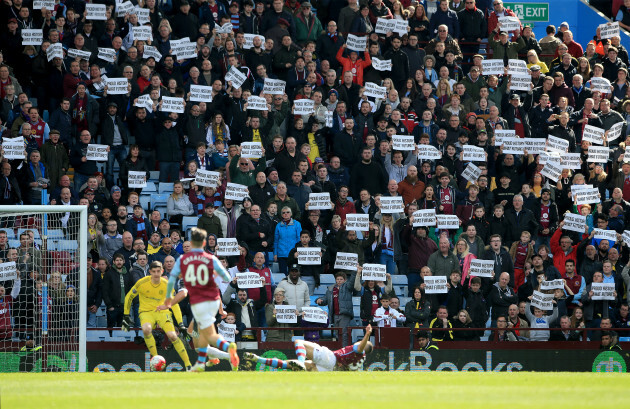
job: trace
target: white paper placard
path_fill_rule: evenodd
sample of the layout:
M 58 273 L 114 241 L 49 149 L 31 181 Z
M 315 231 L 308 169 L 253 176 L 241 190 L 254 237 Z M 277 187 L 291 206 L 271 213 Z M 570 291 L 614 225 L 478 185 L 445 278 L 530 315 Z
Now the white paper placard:
M 601 163 L 607 163 L 610 151 L 608 147 L 598 146 L 588 146 L 588 153 L 587 162 L 592 163 L 590 162 Z
M 15 280 L 18 278 L 18 274 L 15 262 L 0 263 L 0 282 L 11 280 Z
M 174 97 L 170 97 L 162 96 L 162 104 L 160 110 L 163 112 L 167 112 L 184 113 L 185 107 L 185 102 L 183 98 Z
M 189 101 L 194 102 L 212 102 L 212 87 L 210 86 L 197 85 L 191 84 L 190 89 L 190 94 Z
M 254 272 L 245 272 L 241 273 L 236 273 L 237 283 L 239 289 L 261 288 L 264 286 L 263 281 L 258 273 Z
M 572 231 L 579 233 L 584 233 L 586 224 L 586 217 L 578 214 L 569 213 L 564 214 L 564 221 L 563 230 L 567 230 Z
M 594 234 L 594 238 L 600 240 L 608 240 L 609 242 L 613 242 L 613 243 L 617 241 L 617 237 L 616 236 L 617 234 L 615 230 L 609 230 L 599 229 L 597 228 L 592 231 L 596 234 Z
M 286 82 L 281 80 L 275 79 L 265 78 L 264 80 L 263 93 L 273 95 L 281 95 L 281 96 L 285 94 Z
M 359 37 L 348 33 L 346 41 L 346 45 L 349 50 L 351 50 L 359 52 L 365 51 L 368 37 L 367 36 Z
M 149 45 L 145 45 L 144 47 L 143 56 L 144 59 L 149 59 L 147 58 L 153 57 L 156 61 L 160 61 L 162 57 L 161 53 L 156 49 L 158 48 Z
M 381 203 L 380 210 L 382 214 L 391 214 L 400 213 L 404 212 L 404 202 L 402 196 L 391 197 L 381 196 Z
M 611 23 L 610 22 L 603 24 L 599 25 L 598 27 L 600 30 L 600 38 L 602 39 L 606 39 L 611 38 L 616 36 L 620 36 L 620 26 L 618 20 L 617 22 Z
M 623 120 L 622 122 L 618 122 L 611 126 L 609 130 L 608 131 L 607 141 L 610 142 L 615 140 L 619 138 L 621 135 L 624 124 Z
M 134 106 L 139 107 L 144 107 L 148 112 L 152 112 L 153 110 L 153 102 L 151 99 L 149 94 L 144 94 L 137 98 L 137 100 L 134 105 Z
M 413 151 L 415 148 L 414 135 L 393 135 L 392 138 L 393 144 L 392 149 L 402 151 Z
M 216 28 L 217 31 L 215 32 L 218 34 L 230 34 L 233 30 L 233 26 L 232 24 L 228 22 L 219 27 Z
M 139 24 L 143 25 L 150 22 L 150 10 L 146 8 L 141 8 L 136 5 L 135 8 L 135 12 L 138 18 L 138 20 Z
M 417 156 L 419 160 L 438 160 L 442 158 L 441 152 L 435 147 L 431 145 L 417 145 L 418 152 Z
M 386 34 L 390 32 L 396 33 L 402 36 L 408 32 L 408 25 L 407 21 L 403 20 L 393 19 L 387 19 L 382 17 L 378 17 L 377 22 L 375 28 L 375 32 L 379 34 Z
M 546 290 L 564 289 L 564 280 L 562 279 L 558 279 L 554 280 L 548 281 L 543 281 L 541 284 L 540 289 L 544 291 L 545 290 Z
M 334 267 L 336 269 L 353 271 L 357 271 L 358 260 L 358 256 L 356 253 L 352 253 L 338 252 L 336 256 Z
M 266 40 L 264 36 L 257 34 L 251 34 L 245 33 L 244 36 L 244 40 L 243 48 L 247 50 L 253 48 L 254 46 L 253 42 L 255 37 L 259 37 L 261 40 L 261 47 L 265 47 L 264 46 Z
M 568 152 L 569 146 L 569 141 L 561 138 L 556 137 L 552 135 L 548 135 L 546 149 L 549 152 L 557 152 L 563 154 Z
M 297 316 L 296 311 L 297 309 L 295 305 L 275 305 L 276 313 L 276 321 L 279 323 L 286 323 L 290 324 L 293 323 L 297 323 Z
M 524 138 L 514 137 L 504 137 L 502 141 L 503 146 L 502 153 L 505 154 L 523 154 L 526 148 L 526 144 Z
M 578 191 L 586 189 L 593 189 L 593 185 L 591 184 L 573 184 L 575 185 L 571 185 L 571 191 L 572 195 L 575 195 Z
M 482 67 L 483 75 L 503 75 L 505 71 L 504 61 L 501 59 L 490 59 L 486 60 L 482 60 Z
M 241 142 L 241 157 L 251 159 L 258 159 L 262 157 L 262 146 L 260 142 Z
M 128 171 L 128 187 L 131 188 L 144 188 L 147 186 L 146 177 L 146 172 L 138 171 Z
M 2 138 L 2 148 L 4 152 L 3 157 L 7 159 L 26 159 L 24 137 L 20 136 L 15 138 Z
M 153 41 L 152 31 L 150 26 L 132 26 L 133 40 L 149 41 Z
M 218 172 L 199 169 L 196 174 L 195 181 L 195 185 L 203 187 L 211 187 L 215 188 L 219 185 L 220 179 L 220 173 Z
M 88 145 L 86 156 L 87 161 L 108 161 L 108 151 L 109 145 L 89 144 Z
M 598 145 L 603 145 L 604 130 L 587 124 L 584 128 L 582 138 L 583 141 L 588 141 Z
M 387 267 L 381 264 L 377 264 L 365 263 L 362 270 L 361 277 L 363 281 L 373 280 L 374 281 L 386 281 Z
M 218 256 L 240 256 L 240 251 L 238 242 L 236 238 L 217 238 L 217 247 L 216 251 Z M 253 273 L 257 275 L 257 273 Z M 260 278 L 257 279 L 260 280 Z
M 538 308 L 545 311 L 549 311 L 553 310 L 553 304 L 552 300 L 554 299 L 554 294 L 545 294 L 538 291 L 534 290 L 531 301 L 531 306 Z
M 514 76 L 526 76 L 531 77 L 525 61 L 518 59 L 508 59 L 508 74 Z
M 346 230 L 361 231 L 369 231 L 369 214 L 352 213 L 354 214 L 346 214 Z
M 391 71 L 393 65 L 391 59 L 389 60 L 381 60 L 377 58 L 373 57 L 371 59 L 373 68 L 379 71 Z
M 424 282 L 425 286 L 424 290 L 426 294 L 444 294 L 448 293 L 447 280 L 446 276 L 424 276 Z
M 43 40 L 43 29 L 22 29 L 20 33 L 22 37 L 22 45 L 29 45 L 40 46 Z
M 489 260 L 473 259 L 470 263 L 469 275 L 479 277 L 483 277 L 492 278 L 494 271 L 494 260 Z
M 382 99 L 386 98 L 387 91 L 386 87 L 382 87 L 375 84 L 371 82 L 366 82 L 365 84 L 364 91 L 364 95 Z
M 333 111 L 326 111 L 325 114 L 325 126 L 331 128 L 333 125 Z
M 436 214 L 435 209 L 424 209 L 422 210 L 418 210 L 413 213 L 413 227 L 432 226 L 436 226 Z
M 625 230 L 622 234 L 622 239 L 624 243 L 628 246 L 630 246 L 630 232 L 629 230 Z
M 81 50 L 70 48 L 72 49 L 68 49 L 67 53 L 67 57 L 84 59 L 89 61 L 91 57 L 92 53 L 89 51 L 85 50 Z
M 605 95 L 609 93 L 611 93 L 611 84 L 609 80 L 605 78 L 601 77 L 592 77 L 590 80 L 590 88 L 592 92 L 598 91 Z
M 116 16 L 119 17 L 124 17 L 126 13 L 127 14 L 132 14 L 135 12 L 135 8 L 131 1 L 126 1 L 124 2 L 116 5 Z
M 513 90 L 529 91 L 531 88 L 531 77 L 529 74 L 525 75 L 522 75 L 512 75 L 510 79 L 511 83 L 510 84 L 510 89 Z
M 333 208 L 329 192 L 325 192 L 321 193 L 310 193 L 309 196 L 309 202 L 308 200 L 309 205 L 308 210 L 328 210 Z
M 538 163 L 541 165 L 545 165 L 550 159 L 552 160 L 561 161 L 559 152 L 550 152 L 544 151 L 546 152 L 542 152 L 539 154 Z
M 559 158 L 549 158 L 541 171 L 541 175 L 547 177 L 555 182 L 557 182 L 561 176 L 562 170 L 561 163 Z
M 451 229 L 455 230 L 459 229 L 459 225 L 460 221 L 456 215 L 436 214 L 437 224 L 437 229 Z
M 229 324 L 225 322 L 221 321 L 217 326 L 218 332 L 225 340 L 227 342 L 235 342 L 236 328 L 236 324 Z
M 463 150 L 462 161 L 479 162 L 486 162 L 486 153 L 484 149 L 480 147 L 471 145 L 464 145 Z
M 63 47 L 61 43 L 54 43 L 49 46 L 46 51 L 47 56 L 47 60 L 50 62 L 53 58 L 59 58 L 63 59 L 64 58 L 63 53 Z
M 595 203 L 600 203 L 600 197 L 599 189 L 594 188 L 592 189 L 584 189 L 577 192 L 574 196 L 574 200 L 576 205 L 590 204 Z
M 590 298 L 593 300 L 614 300 L 615 298 L 614 294 L 615 290 L 615 284 L 611 283 L 592 283 L 591 287 L 591 291 L 593 291 L 593 296 Z
M 561 167 L 564 169 L 581 169 L 581 160 L 580 153 L 563 153 L 561 159 Z
M 476 183 L 480 176 L 482 171 L 472 162 L 467 165 L 466 169 L 462 172 L 461 176 L 465 178 L 467 180 L 474 184 L 476 184 Z
M 173 55 L 175 55 L 178 60 L 183 60 L 196 58 L 198 55 L 196 42 L 186 41 L 171 47 Z
M 228 182 L 227 185 L 224 198 L 231 199 L 240 202 L 246 197 L 248 196 L 247 186 L 235 183 Z
M 325 324 L 328 323 L 328 314 L 322 309 L 318 307 L 302 307 L 303 316 L 303 320 L 308 322 Z
M 501 23 L 500 30 L 508 32 L 520 29 L 520 21 L 518 17 L 514 16 L 500 16 L 502 17 L 498 17 L 498 22 Z
M 318 247 L 297 247 L 298 263 L 300 265 L 321 265 L 321 255 L 322 249 Z
M 232 87 L 235 88 L 241 88 L 241 87 L 246 80 L 247 78 L 246 74 L 242 73 L 239 69 L 233 66 L 232 66 L 229 71 L 225 77 L 225 82 L 231 81 L 232 83 Z
M 97 57 L 102 60 L 108 62 L 113 63 L 116 59 L 116 53 L 115 49 L 111 48 L 105 48 L 99 47 Z
M 512 138 L 516 137 L 515 130 L 508 130 L 502 129 L 504 130 L 495 130 L 494 133 L 494 146 L 502 146 L 503 144 L 503 140 L 506 138 Z
M 268 108 L 266 99 L 262 97 L 252 95 L 248 97 L 247 102 L 247 109 L 249 110 L 268 111 Z
M 300 99 L 294 101 L 294 115 L 309 115 L 314 113 L 314 101 L 309 99 Z
M 86 9 L 87 13 L 86 19 L 91 20 L 100 20 L 104 21 L 107 20 L 106 13 L 106 8 L 105 4 L 85 4 Z
M 55 1 L 53 0 L 34 0 L 33 3 L 33 9 L 36 10 L 40 10 L 44 8 L 53 12 L 54 15 Z
M 123 78 L 109 78 L 104 82 L 107 86 L 107 91 L 108 95 L 123 95 L 127 94 L 129 82 L 127 78 L 121 77 Z

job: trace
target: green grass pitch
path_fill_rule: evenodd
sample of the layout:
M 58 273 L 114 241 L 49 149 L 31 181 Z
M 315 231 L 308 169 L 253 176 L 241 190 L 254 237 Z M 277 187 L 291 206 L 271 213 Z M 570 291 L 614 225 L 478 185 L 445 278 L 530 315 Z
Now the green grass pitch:
M 415 404 L 424 407 L 459 408 L 555 408 L 615 408 L 628 407 L 628 374 L 558 373 L 523 373 L 373 372 L 295 373 L 287 372 L 208 372 L 204 374 L 172 373 L 96 373 L 0 374 L 0 408 L 51 408 L 122 409 L 167 408 L 238 407 L 258 409 L 275 408 L 363 408 L 379 407 L 391 409 L 403 409 Z

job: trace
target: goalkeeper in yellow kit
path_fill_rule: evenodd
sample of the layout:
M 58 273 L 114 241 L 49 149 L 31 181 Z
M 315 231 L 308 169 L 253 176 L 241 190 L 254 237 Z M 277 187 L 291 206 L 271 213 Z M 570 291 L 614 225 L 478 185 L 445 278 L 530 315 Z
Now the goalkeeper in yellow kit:
M 122 331 L 128 331 L 131 324 L 130 312 L 133 300 L 137 296 L 139 296 L 139 315 L 145 342 L 152 357 L 157 355 L 156 341 L 151 333 L 157 323 L 162 328 L 185 364 L 187 369 L 192 367 L 183 342 L 176 333 L 171 312 L 167 309 L 163 309 L 162 305 L 165 301 L 168 282 L 166 278 L 162 277 L 163 271 L 162 263 L 156 261 L 151 263 L 149 270 L 150 275 L 140 279 L 126 295 L 124 306 L 124 315 L 122 327 Z M 182 315 L 179 305 L 173 305 L 172 310 L 178 322 L 182 322 Z

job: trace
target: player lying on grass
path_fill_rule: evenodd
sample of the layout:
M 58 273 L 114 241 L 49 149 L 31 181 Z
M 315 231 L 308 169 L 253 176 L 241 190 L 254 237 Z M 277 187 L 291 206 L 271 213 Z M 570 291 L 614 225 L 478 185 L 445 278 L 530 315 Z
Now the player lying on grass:
M 372 330 L 371 324 L 366 327 L 366 333 L 363 339 L 359 342 L 334 351 L 315 343 L 301 340 L 296 340 L 294 343 L 297 359 L 285 361 L 274 358 L 269 359 L 260 357 L 252 353 L 248 352 L 244 352 L 244 359 L 248 360 L 255 363 L 260 363 L 275 368 L 287 369 L 295 371 L 321 371 L 321 372 L 337 370 L 358 370 L 367 353 L 373 352 L 373 345 L 369 340 Z
M 221 351 L 229 353 L 232 369 L 237 371 L 239 362 L 236 344 L 227 342 L 216 330 L 214 326 L 215 318 L 221 305 L 220 293 L 214 279 L 215 274 L 219 276 L 225 281 L 231 281 L 230 275 L 217 258 L 203 250 L 205 246 L 207 234 L 205 230 L 193 228 L 191 232 L 191 250 L 177 259 L 168 281 L 167 293 L 169 297 L 164 301 L 164 306 L 169 309 L 172 304 L 171 292 L 181 272 L 183 281 L 190 297 L 191 309 L 199 330 L 198 351 L 198 359 L 196 364 L 192 367 L 190 371 L 201 372 L 205 371 L 205 365 L 207 358 L 207 345 L 216 346 Z
M 156 341 L 151 333 L 157 323 L 164 331 L 188 370 L 192 367 L 184 343 L 178 337 L 173 324 L 173 316 L 167 308 L 160 308 L 166 297 L 166 294 L 170 294 L 167 289 L 168 281 L 162 277 L 163 271 L 162 263 L 156 261 L 151 263 L 149 270 L 150 275 L 139 279 L 125 297 L 122 331 L 128 331 L 131 325 L 130 310 L 134 298 L 139 295 L 139 315 L 145 343 L 152 357 L 157 355 Z M 179 305 L 173 305 L 172 310 L 178 322 L 182 322 L 182 314 Z

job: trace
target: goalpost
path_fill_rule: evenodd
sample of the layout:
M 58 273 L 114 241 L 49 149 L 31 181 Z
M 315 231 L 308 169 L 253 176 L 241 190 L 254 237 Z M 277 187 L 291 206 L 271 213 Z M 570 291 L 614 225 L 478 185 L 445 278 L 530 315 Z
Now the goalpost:
M 87 367 L 86 341 L 88 281 L 87 270 L 88 206 L 71 205 L 45 206 L 22 206 L 0 206 L 0 372 L 44 372 L 48 371 L 85 372 Z

